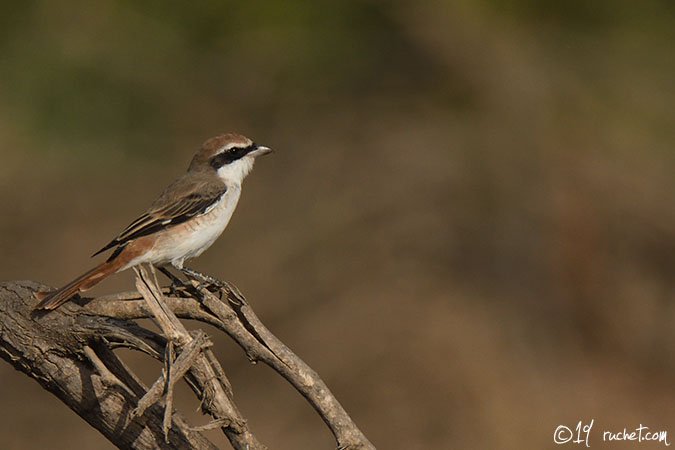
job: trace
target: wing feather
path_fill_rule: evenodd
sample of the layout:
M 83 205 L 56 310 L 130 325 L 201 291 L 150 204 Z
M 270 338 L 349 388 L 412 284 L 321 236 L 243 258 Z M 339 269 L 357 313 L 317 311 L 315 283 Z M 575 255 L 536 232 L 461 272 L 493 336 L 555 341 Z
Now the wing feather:
M 145 213 L 130 224 L 114 239 L 91 256 L 95 256 L 114 247 L 123 246 L 135 239 L 167 229 L 184 222 L 192 218 L 206 213 L 216 204 L 225 193 L 227 189 L 225 185 L 202 182 L 195 182 L 189 179 L 181 178 L 167 188 L 164 192 Z

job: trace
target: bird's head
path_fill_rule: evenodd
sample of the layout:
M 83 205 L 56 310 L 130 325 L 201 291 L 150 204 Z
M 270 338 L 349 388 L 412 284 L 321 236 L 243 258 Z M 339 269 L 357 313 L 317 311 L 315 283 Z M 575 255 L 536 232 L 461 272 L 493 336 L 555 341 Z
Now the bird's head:
M 271 148 L 256 144 L 250 138 L 234 133 L 228 133 L 208 139 L 194 157 L 188 171 L 213 171 L 226 183 L 240 184 L 251 170 L 257 157 L 272 152 Z

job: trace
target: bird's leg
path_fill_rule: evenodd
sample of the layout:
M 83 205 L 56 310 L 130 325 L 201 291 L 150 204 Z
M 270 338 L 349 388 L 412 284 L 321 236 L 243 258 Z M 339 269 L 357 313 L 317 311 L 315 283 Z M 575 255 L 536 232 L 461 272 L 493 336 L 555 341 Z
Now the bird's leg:
M 218 288 L 218 289 L 222 289 L 226 287 L 226 283 L 215 278 L 192 269 L 185 267 L 181 267 L 180 270 L 189 278 L 193 279 L 202 283 L 208 286 L 214 286 Z
M 172 295 L 179 297 L 179 288 L 185 285 L 184 284 L 183 281 L 176 276 L 165 266 L 160 266 L 156 268 L 171 281 L 170 288 Z

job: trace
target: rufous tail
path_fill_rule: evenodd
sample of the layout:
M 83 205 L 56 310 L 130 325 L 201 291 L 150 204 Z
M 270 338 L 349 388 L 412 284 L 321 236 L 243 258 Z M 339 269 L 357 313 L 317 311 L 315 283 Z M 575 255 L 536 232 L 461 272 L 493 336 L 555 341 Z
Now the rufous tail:
M 119 263 L 115 260 L 106 262 L 99 265 L 57 290 L 49 292 L 40 292 L 35 295 L 41 301 L 34 309 L 52 310 L 57 308 L 69 300 L 78 293 L 83 292 L 91 288 L 110 275 L 116 272 L 119 268 Z

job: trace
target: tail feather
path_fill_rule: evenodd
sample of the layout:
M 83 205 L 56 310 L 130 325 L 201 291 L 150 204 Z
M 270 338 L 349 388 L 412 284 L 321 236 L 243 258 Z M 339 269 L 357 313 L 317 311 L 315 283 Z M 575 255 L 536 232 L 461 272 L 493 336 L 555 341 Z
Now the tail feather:
M 65 303 L 78 293 L 86 291 L 94 286 L 111 274 L 116 272 L 118 264 L 113 261 L 102 263 L 59 289 L 49 292 L 40 292 L 35 295 L 41 302 L 34 308 L 40 310 L 53 310 Z

